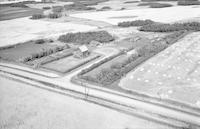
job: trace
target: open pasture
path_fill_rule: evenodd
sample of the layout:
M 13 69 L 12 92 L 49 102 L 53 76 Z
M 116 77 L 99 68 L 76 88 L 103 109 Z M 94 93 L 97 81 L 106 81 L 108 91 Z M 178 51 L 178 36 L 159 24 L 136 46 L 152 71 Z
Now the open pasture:
M 171 99 L 182 102 L 194 105 L 200 107 L 200 95 L 199 97 L 200 91 L 200 46 L 199 42 L 200 40 L 200 35 L 199 31 L 194 33 L 190 34 L 184 38 L 162 52 L 156 56 L 146 62 L 128 74 L 120 81 L 119 86 L 124 89 L 132 91 L 136 91 L 138 92 L 155 96 L 161 99 Z
M 45 69 L 46 69 L 62 73 L 66 73 L 72 71 L 72 70 L 77 68 L 80 67 L 80 66 L 90 62 L 91 61 L 97 59 L 99 56 L 100 58 L 100 55 L 96 53 L 91 53 L 90 56 L 87 57 L 82 59 L 75 58 L 74 56 L 70 56 L 65 58 L 63 58 L 59 60 L 54 61 L 43 65 L 42 67 Z

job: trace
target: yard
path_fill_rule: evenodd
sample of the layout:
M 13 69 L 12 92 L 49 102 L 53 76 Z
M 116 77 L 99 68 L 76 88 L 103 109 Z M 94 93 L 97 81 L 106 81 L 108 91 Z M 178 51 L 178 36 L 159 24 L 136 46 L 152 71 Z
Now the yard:
M 43 65 L 42 68 L 54 71 L 61 73 L 65 73 L 70 72 L 75 69 L 85 64 L 90 62 L 91 61 L 96 59 L 100 57 L 100 55 L 96 53 L 91 53 L 88 57 L 80 59 L 79 58 L 75 58 L 73 55 L 68 57 L 57 60 Z

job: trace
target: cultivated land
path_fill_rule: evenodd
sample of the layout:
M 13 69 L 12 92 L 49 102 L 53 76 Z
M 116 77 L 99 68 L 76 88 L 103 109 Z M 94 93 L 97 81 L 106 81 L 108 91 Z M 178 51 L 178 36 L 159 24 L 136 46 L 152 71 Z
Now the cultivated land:
M 0 87 L 0 99 L 1 97 L 0 106 L 1 113 L 0 118 L 0 127 L 3 129 L 9 129 L 13 128 L 24 129 L 24 128 L 29 129 L 29 128 L 36 129 L 41 128 L 45 129 L 52 128 L 83 129 L 83 128 L 92 129 L 112 129 L 116 128 L 121 129 L 129 128 L 134 129 L 143 129 L 147 128 L 152 129 L 173 129 L 170 127 L 164 126 L 135 117 L 120 113 L 111 109 L 100 106 L 80 100 L 63 95 L 52 92 L 25 84 L 11 80 L 0 77 L 1 86 Z
M 197 107 L 200 107 L 200 89 L 199 91 L 200 80 L 199 76 L 200 70 L 199 66 L 200 60 L 200 52 L 199 54 L 200 47 L 199 43 L 200 37 L 200 32 L 189 34 L 189 35 L 172 46 L 151 59 L 140 66 L 135 70 L 134 70 L 128 74 L 120 81 L 119 86 L 125 89 L 130 90 L 137 91 L 158 97 L 162 99 L 172 99 L 191 104 Z
M 200 47 L 199 43 L 200 39 L 200 23 L 200 5 L 184 6 L 178 6 L 176 2 L 159 2 L 173 5 L 172 7 L 160 8 L 151 8 L 148 6 L 138 6 L 138 4 L 144 4 L 147 2 L 142 2 L 127 0 L 112 0 L 99 3 L 99 0 L 92 1 L 82 0 L 80 2 L 69 0 L 61 0 L 63 2 L 24 4 L 30 8 L 9 7 L 1 8 L 0 16 L 5 21 L 0 21 L 0 98 L 2 98 L 0 102 L 0 128 L 36 128 L 64 128 L 75 129 L 84 128 L 91 129 L 95 128 L 122 129 L 144 129 L 148 128 L 157 129 L 169 129 L 173 128 L 184 129 L 200 129 L 200 92 L 199 88 L 200 84 L 200 70 L 199 66 L 200 62 Z M 82 58 L 76 58 L 74 55 L 82 44 L 88 48 L 90 55 Z M 26 10 L 35 10 L 44 11 L 44 15 L 37 15 L 36 19 L 30 19 L 30 14 Z M 87 101 L 94 102 L 96 105 L 72 98 L 67 97 L 66 95 L 83 99 Z M 173 24 L 174 26 L 162 23 L 186 22 L 187 21 L 193 22 L 186 24 Z M 148 19 L 153 20 L 153 24 L 148 22 L 147 26 L 141 24 L 147 21 L 135 21 L 133 20 L 146 20 Z M 125 22 L 125 26 L 117 26 L 119 22 Z M 131 25 L 125 21 L 134 21 Z M 53 18 L 49 18 L 49 14 L 52 14 Z M 113 109 L 122 112 L 121 113 L 111 110 Z M 162 31 L 157 32 L 153 32 L 157 29 Z M 2 77 L 5 77 L 14 80 L 8 80 Z M 51 7 L 47 9 L 43 9 L 43 7 Z M 152 24 L 156 25 L 151 29 Z M 32 11 L 30 12 L 36 14 L 36 12 Z M 146 29 L 151 32 L 145 32 Z M 175 33 L 174 30 L 180 30 Z M 53 9 L 57 8 L 57 12 Z

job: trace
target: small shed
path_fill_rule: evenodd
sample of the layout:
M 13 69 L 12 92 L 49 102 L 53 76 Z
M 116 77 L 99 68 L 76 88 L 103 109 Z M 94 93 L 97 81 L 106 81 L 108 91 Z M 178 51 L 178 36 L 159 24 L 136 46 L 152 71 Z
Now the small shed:
M 89 56 L 90 53 L 88 47 L 85 45 L 81 45 L 83 46 L 78 47 L 78 50 L 74 52 L 74 57 L 79 58 L 83 58 Z

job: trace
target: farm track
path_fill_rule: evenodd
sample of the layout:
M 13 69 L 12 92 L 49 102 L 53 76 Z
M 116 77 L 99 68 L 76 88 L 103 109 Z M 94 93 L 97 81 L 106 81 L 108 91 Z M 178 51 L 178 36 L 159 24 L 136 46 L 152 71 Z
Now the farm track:
M 94 103 L 110 108 L 132 115 L 136 116 L 149 120 L 162 124 L 176 128 L 188 127 L 186 126 L 192 123 L 191 122 L 180 120 L 164 115 L 160 114 L 158 114 L 143 110 L 144 109 L 139 109 L 136 107 L 131 106 L 126 104 L 122 104 L 122 103 L 110 100 L 96 96 L 88 94 L 90 89 L 82 87 L 85 92 L 80 92 L 63 87 L 52 83 L 46 82 L 42 80 L 32 78 L 25 75 L 21 75 L 11 72 L 7 72 L 10 70 L 5 70 L 5 66 L 3 70 L 3 68 L 1 68 L 2 73 L 6 73 L 9 78 L 17 78 L 17 80 L 25 83 L 30 84 L 37 87 L 48 90 L 58 93 L 70 96 L 81 99 L 85 99 L 90 102 Z M 196 122 L 195 122 L 191 124 L 198 127 L 200 127 L 200 125 Z M 186 114 L 180 111 L 176 111 L 183 114 Z M 193 116 L 190 114 L 189 113 L 190 116 L 195 118 L 195 116 Z M 155 106 L 159 107 L 158 105 Z M 36 83 L 38 84 L 33 84 Z

